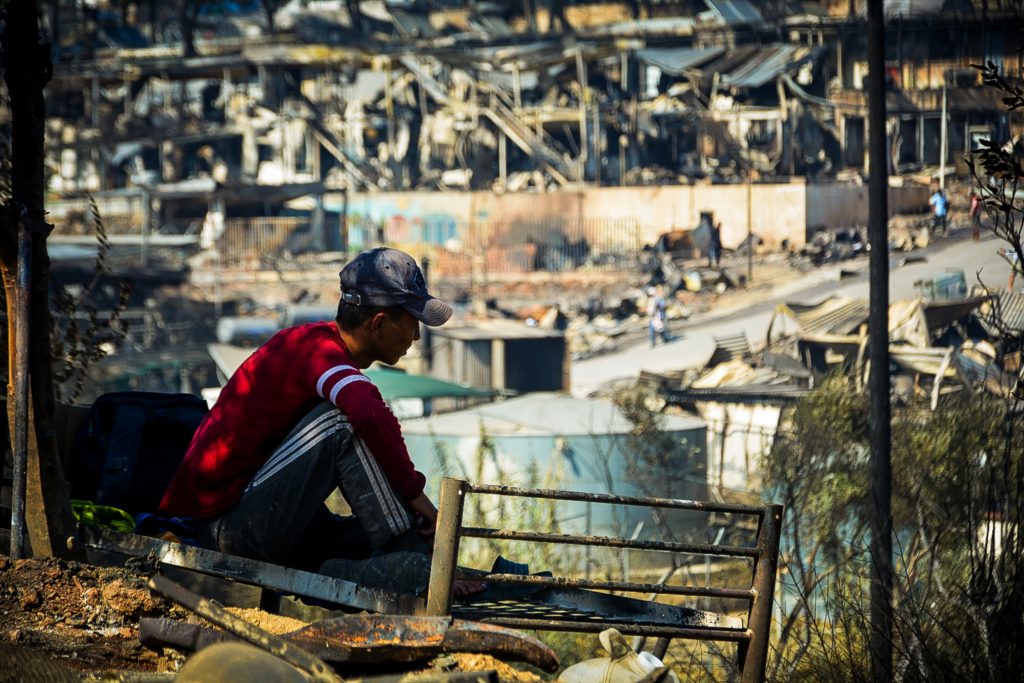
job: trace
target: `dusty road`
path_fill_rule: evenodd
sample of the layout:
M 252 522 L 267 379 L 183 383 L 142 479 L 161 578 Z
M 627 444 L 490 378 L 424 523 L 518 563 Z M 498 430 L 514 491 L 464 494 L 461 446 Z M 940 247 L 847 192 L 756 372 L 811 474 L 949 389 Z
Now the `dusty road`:
M 714 347 L 713 337 L 744 332 L 755 349 L 762 344 L 773 312 L 778 304 L 787 301 L 812 301 L 831 295 L 868 298 L 869 294 L 867 257 L 834 266 L 823 267 L 780 285 L 765 287 L 758 303 L 739 307 L 725 308 L 695 317 L 673 326 L 672 332 L 681 337 L 665 345 L 660 344 L 652 349 L 644 342 L 618 352 L 572 363 L 571 372 L 571 393 L 575 396 L 588 396 L 620 380 L 635 378 L 641 370 L 665 371 L 697 366 L 705 362 Z M 990 287 L 1006 287 L 1010 267 L 995 251 L 1004 243 L 990 236 L 977 243 L 971 241 L 965 229 L 948 239 L 912 253 L 915 258 L 924 257 L 923 261 L 901 265 L 891 261 L 890 282 L 890 301 L 915 297 L 914 281 L 950 270 L 964 270 L 969 287 L 981 280 Z M 839 267 L 854 274 L 838 280 Z M 754 275 L 755 291 L 757 287 L 757 271 L 755 267 Z

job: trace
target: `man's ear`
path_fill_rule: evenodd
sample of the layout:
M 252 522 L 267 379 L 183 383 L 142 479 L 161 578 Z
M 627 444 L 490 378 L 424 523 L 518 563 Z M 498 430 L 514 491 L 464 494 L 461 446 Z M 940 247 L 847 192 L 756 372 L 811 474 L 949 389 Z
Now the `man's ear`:
M 384 321 L 386 320 L 387 316 L 384 312 L 378 312 L 371 317 L 369 322 L 371 335 L 380 336 L 383 328 Z

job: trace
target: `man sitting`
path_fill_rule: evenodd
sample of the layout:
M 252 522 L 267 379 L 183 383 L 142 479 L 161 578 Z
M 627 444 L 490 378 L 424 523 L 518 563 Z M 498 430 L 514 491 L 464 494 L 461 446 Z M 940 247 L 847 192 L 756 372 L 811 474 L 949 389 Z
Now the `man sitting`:
M 384 586 L 403 592 L 419 593 L 427 586 L 437 509 L 424 492 L 425 478 L 412 463 L 397 421 L 377 389 L 362 371 L 376 361 L 394 365 L 420 337 L 419 322 L 438 327 L 451 317 L 451 306 L 428 294 L 423 274 L 412 257 L 396 249 L 378 248 L 361 253 L 340 272 L 341 295 L 336 320 L 301 325 L 280 331 L 239 367 L 200 426 L 160 505 L 161 513 L 193 518 L 202 545 L 225 552 L 312 571 L 336 569 L 347 560 L 364 560 L 401 552 L 402 561 L 394 565 L 370 564 Z M 337 486 L 354 514 L 342 517 L 329 511 L 324 502 Z M 409 580 L 391 583 L 383 566 L 398 566 Z M 480 584 L 456 582 L 455 595 L 481 590 Z

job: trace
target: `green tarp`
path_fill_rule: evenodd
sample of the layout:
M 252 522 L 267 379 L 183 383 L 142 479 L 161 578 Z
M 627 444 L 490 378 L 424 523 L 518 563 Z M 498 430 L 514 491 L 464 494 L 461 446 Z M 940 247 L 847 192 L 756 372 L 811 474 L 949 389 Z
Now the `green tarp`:
M 409 374 L 398 370 L 383 368 L 372 368 L 363 372 L 377 386 L 385 400 L 412 398 L 427 399 L 446 397 L 483 397 L 492 396 L 494 391 L 475 388 L 452 383 L 426 376 Z
M 448 382 L 427 376 L 410 374 L 402 371 L 384 367 L 374 367 L 363 372 L 377 387 L 385 400 L 412 398 L 425 399 L 448 397 L 489 397 L 494 395 L 495 391 L 470 387 Z M 208 350 L 220 372 L 225 378 L 229 377 L 255 349 L 223 344 L 209 344 Z

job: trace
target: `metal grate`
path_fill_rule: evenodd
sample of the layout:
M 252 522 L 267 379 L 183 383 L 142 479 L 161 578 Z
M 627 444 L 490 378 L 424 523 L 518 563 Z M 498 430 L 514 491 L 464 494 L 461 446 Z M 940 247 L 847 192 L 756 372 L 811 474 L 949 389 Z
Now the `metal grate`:
M 589 621 L 599 623 L 606 621 L 606 617 L 595 611 L 561 606 L 527 598 L 520 600 L 509 600 L 478 602 L 454 605 L 451 611 L 453 616 L 473 620 L 485 620 L 504 617 L 583 622 Z
M 449 614 L 515 628 L 593 633 L 612 627 L 627 635 L 657 636 L 662 640 L 676 638 L 737 642 L 742 683 L 764 680 L 782 513 L 782 505 L 757 506 L 664 498 L 657 498 L 472 484 L 448 477 L 442 481 L 437 529 L 426 613 L 439 616 Z M 490 574 L 485 580 L 507 590 L 487 597 L 491 587 L 473 601 L 453 601 L 452 589 L 460 542 L 465 537 L 633 549 L 696 555 L 751 558 L 753 567 L 749 588 L 703 586 L 691 587 L 632 583 L 628 581 L 594 581 L 544 575 Z M 464 504 L 469 494 L 507 496 L 734 514 L 757 519 L 757 536 L 751 545 L 690 544 L 597 536 L 580 536 L 462 526 Z M 748 605 L 746 625 L 736 617 L 649 600 L 636 599 L 602 591 L 718 597 L 744 601 Z

